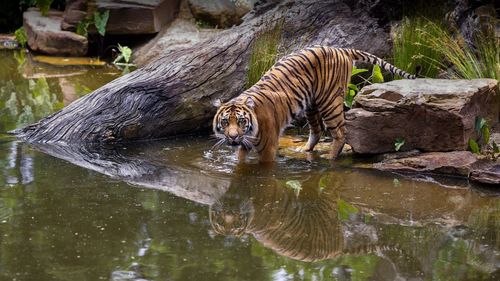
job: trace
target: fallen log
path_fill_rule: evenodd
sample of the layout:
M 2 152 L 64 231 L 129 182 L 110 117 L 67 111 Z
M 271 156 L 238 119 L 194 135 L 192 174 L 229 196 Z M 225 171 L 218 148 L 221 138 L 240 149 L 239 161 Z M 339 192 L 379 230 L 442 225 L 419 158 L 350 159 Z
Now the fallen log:
M 115 80 L 74 102 L 60 111 L 26 127 L 13 131 L 19 138 L 31 143 L 101 143 L 170 137 L 175 135 L 208 132 L 215 109 L 210 102 L 216 99 L 228 100 L 244 90 L 249 60 L 252 52 L 252 43 L 261 35 L 279 25 L 281 33 L 279 48 L 287 53 L 304 47 L 319 44 L 332 46 L 362 49 L 378 55 L 384 55 L 390 49 L 388 45 L 388 32 L 380 27 L 375 19 L 371 18 L 365 10 L 353 10 L 341 0 L 316 0 L 290 1 L 270 1 L 256 6 L 252 12 L 245 16 L 242 24 L 219 33 L 216 37 L 187 48 L 165 54 L 154 62 L 129 74 Z

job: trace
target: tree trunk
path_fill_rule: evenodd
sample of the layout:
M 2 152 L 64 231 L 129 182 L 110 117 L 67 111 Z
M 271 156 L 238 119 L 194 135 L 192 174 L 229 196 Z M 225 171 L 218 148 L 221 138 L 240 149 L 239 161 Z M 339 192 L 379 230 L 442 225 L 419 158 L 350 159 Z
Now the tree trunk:
M 175 135 L 208 132 L 215 109 L 211 104 L 212 100 L 219 98 L 225 101 L 241 93 L 246 82 L 248 61 L 252 52 L 252 44 L 259 35 L 280 25 L 281 34 L 280 49 L 286 53 L 308 46 L 319 44 L 331 46 L 361 49 L 379 55 L 387 54 L 389 33 L 378 26 L 377 21 L 369 16 L 367 11 L 353 10 L 341 0 L 316 0 L 290 1 L 272 1 L 256 6 L 254 10 L 245 16 L 242 24 L 222 32 L 216 37 L 187 48 L 165 54 L 155 62 L 117 79 L 76 101 L 60 111 L 36 123 L 15 131 L 20 138 L 33 143 L 96 143 L 171 137 Z

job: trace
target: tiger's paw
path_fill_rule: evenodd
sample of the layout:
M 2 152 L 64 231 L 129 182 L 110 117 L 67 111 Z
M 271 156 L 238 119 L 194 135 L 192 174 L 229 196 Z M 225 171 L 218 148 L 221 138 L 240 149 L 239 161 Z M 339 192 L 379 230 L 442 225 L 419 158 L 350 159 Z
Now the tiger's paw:
M 325 153 L 327 154 L 323 154 L 319 157 L 329 160 L 334 161 L 338 159 L 340 155 L 340 153 Z
M 297 152 L 313 152 L 314 148 L 313 148 L 308 145 L 305 145 L 297 148 Z

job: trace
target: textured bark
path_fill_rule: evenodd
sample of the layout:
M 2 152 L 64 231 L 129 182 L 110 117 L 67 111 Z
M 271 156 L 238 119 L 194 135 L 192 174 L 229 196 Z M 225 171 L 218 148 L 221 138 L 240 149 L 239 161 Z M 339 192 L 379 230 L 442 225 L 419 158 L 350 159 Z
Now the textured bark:
M 153 63 L 117 79 L 73 103 L 62 110 L 36 123 L 16 131 L 19 137 L 30 142 L 66 143 L 93 142 L 107 142 L 170 137 L 174 135 L 208 131 L 215 109 L 211 105 L 211 100 L 217 99 L 228 100 L 244 90 L 247 67 L 252 48 L 252 42 L 262 33 L 280 24 L 282 32 L 281 49 L 286 53 L 315 44 L 362 49 L 378 55 L 384 55 L 389 48 L 387 40 L 390 36 L 364 11 L 354 11 L 341 0 L 273 1 L 257 5 L 253 11 L 246 15 L 242 24 L 222 32 L 217 36 L 197 45 L 166 54 Z

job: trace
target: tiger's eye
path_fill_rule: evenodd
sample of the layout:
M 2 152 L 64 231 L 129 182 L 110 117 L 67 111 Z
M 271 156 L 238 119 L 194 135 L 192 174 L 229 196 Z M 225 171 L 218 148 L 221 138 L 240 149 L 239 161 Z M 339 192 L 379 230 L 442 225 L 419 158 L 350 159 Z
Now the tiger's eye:
M 239 118 L 238 120 L 238 124 L 243 125 L 247 122 L 246 121 L 244 118 Z
M 228 119 L 225 118 L 221 120 L 222 127 L 223 126 L 228 126 L 229 124 Z

